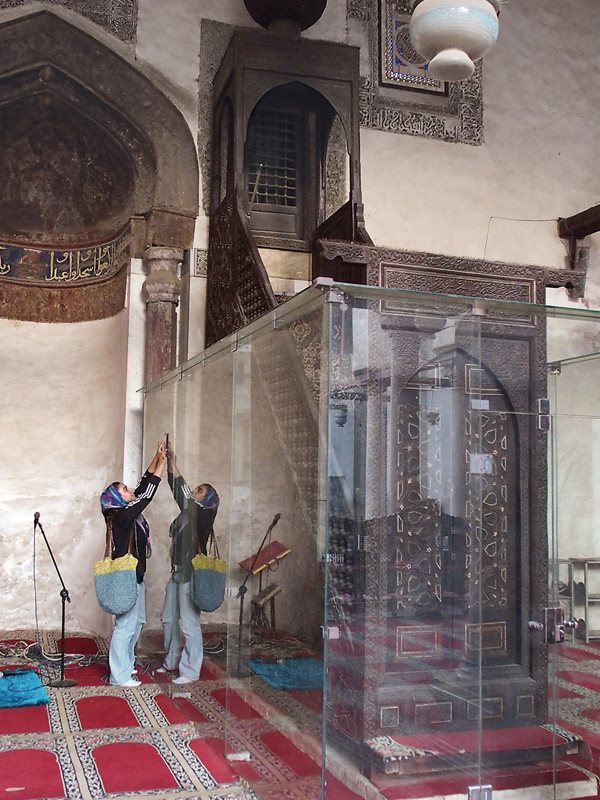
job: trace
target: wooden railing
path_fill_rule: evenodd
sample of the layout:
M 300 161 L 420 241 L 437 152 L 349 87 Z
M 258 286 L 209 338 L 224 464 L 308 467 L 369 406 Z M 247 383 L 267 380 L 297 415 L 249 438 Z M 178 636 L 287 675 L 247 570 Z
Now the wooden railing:
M 312 280 L 322 277 L 329 277 L 338 282 L 358 284 L 362 285 L 367 283 L 365 267 L 361 264 L 346 263 L 342 260 L 331 261 L 325 258 L 319 245 L 319 240 L 337 240 L 355 244 L 373 245 L 364 224 L 362 204 L 357 204 L 352 199 L 338 209 L 315 230 L 312 242 Z
M 233 333 L 275 307 L 277 303 L 267 274 L 249 229 L 248 223 L 236 200 L 236 189 L 227 194 L 211 218 L 208 260 L 206 344 L 208 346 Z

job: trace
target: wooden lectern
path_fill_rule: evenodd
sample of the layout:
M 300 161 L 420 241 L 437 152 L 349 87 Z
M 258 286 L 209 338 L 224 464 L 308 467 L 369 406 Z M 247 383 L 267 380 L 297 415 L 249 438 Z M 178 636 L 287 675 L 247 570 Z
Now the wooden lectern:
M 278 541 L 274 540 L 257 552 L 239 562 L 240 567 L 251 575 L 259 575 L 259 592 L 252 600 L 252 611 L 250 621 L 250 626 L 265 627 L 275 630 L 276 625 L 275 618 L 275 597 L 283 590 L 278 583 L 270 583 L 264 589 L 262 583 L 264 573 L 291 552 L 291 548 L 286 547 Z M 270 619 L 266 616 L 265 609 L 266 604 L 269 603 Z

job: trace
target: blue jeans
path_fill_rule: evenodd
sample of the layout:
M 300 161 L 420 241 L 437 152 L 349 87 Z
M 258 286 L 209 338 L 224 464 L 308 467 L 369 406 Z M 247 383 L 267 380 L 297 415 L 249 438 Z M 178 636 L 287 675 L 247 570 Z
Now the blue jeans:
M 190 592 L 191 582 L 177 582 L 172 574 L 166 588 L 162 616 L 164 631 L 164 643 L 166 654 L 163 665 L 170 670 L 179 669 L 179 675 L 189 680 L 198 680 L 203 658 L 203 640 L 200 622 L 200 612 L 193 603 Z M 181 641 L 181 633 L 184 638 L 183 648 Z
M 119 685 L 131 679 L 135 658 L 135 647 L 146 619 L 145 612 L 145 583 L 137 583 L 137 600 L 132 609 L 126 613 L 115 616 L 115 623 L 111 639 L 109 651 L 110 685 Z

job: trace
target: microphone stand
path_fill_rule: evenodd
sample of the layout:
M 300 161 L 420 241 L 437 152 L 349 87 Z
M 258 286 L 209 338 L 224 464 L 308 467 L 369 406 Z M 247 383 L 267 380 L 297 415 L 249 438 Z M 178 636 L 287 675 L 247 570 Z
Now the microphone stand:
M 34 514 L 34 532 L 36 526 L 39 527 L 59 578 L 62 587 L 60 594 L 62 606 L 61 623 L 61 646 L 60 679 L 56 679 L 49 681 L 48 685 L 52 687 L 63 688 L 74 686 L 77 682 L 73 679 L 65 679 L 64 674 L 65 646 L 65 602 L 71 602 L 70 598 L 54 556 L 46 536 L 42 525 L 39 521 L 39 513 Z
M 242 638 L 244 607 L 244 598 L 247 591 L 247 585 L 248 580 L 253 573 L 253 569 L 264 546 L 268 537 L 279 520 L 281 515 L 276 514 L 268 528 L 252 561 L 250 568 L 247 572 L 243 582 L 239 588 L 237 596 L 240 600 L 239 612 L 238 633 L 237 675 L 242 675 L 241 662 Z

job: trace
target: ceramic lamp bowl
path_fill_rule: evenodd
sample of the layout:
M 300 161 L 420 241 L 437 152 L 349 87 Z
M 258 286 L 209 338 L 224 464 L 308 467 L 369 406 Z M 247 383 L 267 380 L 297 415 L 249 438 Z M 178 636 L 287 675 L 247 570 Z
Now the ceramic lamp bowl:
M 422 0 L 414 9 L 410 23 L 410 35 L 414 48 L 429 62 L 429 71 L 432 76 L 440 80 L 451 81 L 462 80 L 471 76 L 474 70 L 474 62 L 484 56 L 494 44 L 498 36 L 498 19 L 496 10 L 490 0 Z

